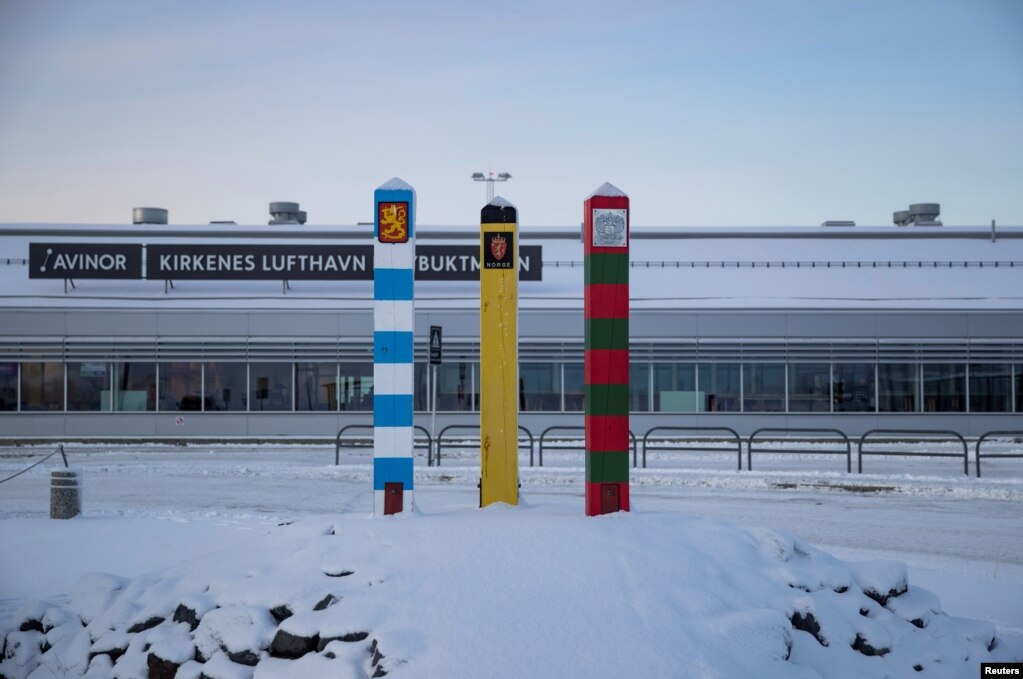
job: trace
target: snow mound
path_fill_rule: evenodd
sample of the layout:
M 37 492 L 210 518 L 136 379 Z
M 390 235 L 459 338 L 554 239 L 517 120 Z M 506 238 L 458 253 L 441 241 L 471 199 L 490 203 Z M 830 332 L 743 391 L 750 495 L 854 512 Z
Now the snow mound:
M 1023 661 L 1023 632 L 945 615 L 936 595 L 912 585 L 905 564 L 894 562 L 845 563 L 784 532 L 744 529 L 726 522 L 641 512 L 589 518 L 534 506 L 382 518 L 350 515 L 297 521 L 256 536 L 246 548 L 215 553 L 133 579 L 91 573 L 77 582 L 68 605 L 26 604 L 0 634 L 0 677 L 15 678 L 50 676 L 257 679 L 280 677 L 511 677 L 534 676 L 808 677 L 977 676 L 981 662 Z
M 403 180 L 397 177 L 394 177 L 389 180 L 380 186 L 379 186 L 377 190 L 384 191 L 396 191 L 398 190 L 413 191 L 413 187 Z
M 627 197 L 627 194 L 623 191 L 609 182 L 605 182 L 590 194 L 589 198 L 596 197 Z

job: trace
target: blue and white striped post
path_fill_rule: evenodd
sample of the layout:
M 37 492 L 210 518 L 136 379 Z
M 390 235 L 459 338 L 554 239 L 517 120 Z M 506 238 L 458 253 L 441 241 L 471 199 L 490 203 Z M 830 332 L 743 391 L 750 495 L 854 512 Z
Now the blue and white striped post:
M 399 178 L 393 178 L 375 190 L 374 267 L 374 512 L 378 516 L 413 510 L 413 382 L 415 219 L 415 190 Z

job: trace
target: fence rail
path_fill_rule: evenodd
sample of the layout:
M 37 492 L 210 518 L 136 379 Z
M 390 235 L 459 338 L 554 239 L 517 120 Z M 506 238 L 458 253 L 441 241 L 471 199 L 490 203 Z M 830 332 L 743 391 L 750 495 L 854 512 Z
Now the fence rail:
M 67 459 L 62 442 L 56 446 L 57 448 L 41 459 L 30 465 L 24 469 L 12 475 L 0 480 L 0 484 L 11 480 L 29 471 L 35 467 L 41 464 L 50 458 L 59 453 L 62 457 L 65 468 L 69 468 Z
M 981 445 L 984 441 L 993 439 L 997 437 L 1012 437 L 1015 444 L 1023 443 L 1023 431 L 1019 430 L 1001 430 L 988 432 L 981 436 L 976 443 L 975 454 L 976 461 L 975 466 L 977 479 L 981 477 Z M 1023 447 L 1019 447 L 1020 452 L 1008 453 L 1000 453 L 988 454 L 983 457 L 992 458 L 1023 458 Z
M 368 438 L 370 447 L 373 441 L 372 432 L 375 426 L 364 424 L 352 424 L 344 427 L 339 431 L 335 438 L 335 466 L 339 465 L 342 436 L 347 432 L 353 430 L 369 430 L 372 434 Z M 415 425 L 414 429 L 421 431 L 426 439 L 425 447 L 427 451 L 428 466 L 432 466 L 432 456 L 433 445 L 432 438 L 427 430 L 423 426 Z M 424 444 L 413 441 L 413 448 L 423 448 Z
M 784 454 L 811 454 L 840 455 L 844 453 L 847 458 L 847 473 L 851 473 L 851 442 L 845 433 L 837 429 L 821 428 L 762 428 L 755 431 L 747 438 L 747 470 L 752 471 L 752 456 L 754 452 L 761 453 Z M 794 442 L 812 442 L 816 439 L 794 438 L 788 435 L 794 434 L 805 435 L 817 435 L 821 443 L 835 443 L 844 442 L 846 451 L 819 449 L 798 449 L 786 448 L 781 450 L 769 448 L 755 448 L 754 444 L 757 437 L 763 434 L 782 434 L 786 437 L 771 439 L 775 442 L 787 443 Z
M 736 445 L 737 461 L 737 470 L 741 470 L 742 445 L 740 436 L 735 430 L 727 427 L 686 427 L 660 426 L 649 429 L 643 437 L 642 448 L 642 467 L 647 468 L 647 450 L 651 435 L 655 432 L 702 432 L 708 434 L 715 432 L 728 432 L 729 436 L 719 436 L 718 440 L 727 441 L 734 440 Z M 686 450 L 706 452 L 722 452 L 728 450 L 720 447 L 701 446 L 687 445 L 686 439 L 674 438 L 669 441 L 679 445 L 671 446 L 652 446 L 651 450 Z M 701 439 L 688 439 L 701 444 Z
M 445 433 L 452 430 L 458 430 L 480 432 L 480 425 L 469 425 L 455 424 L 444 427 L 437 436 L 436 445 L 436 464 L 439 466 L 441 462 L 442 452 L 444 445 L 443 441 Z M 529 441 L 530 461 L 530 465 L 532 468 L 534 457 L 534 438 L 532 433 L 525 427 L 519 425 L 518 430 L 525 433 L 525 438 Z M 521 442 L 523 437 L 519 435 L 518 440 L 520 442 L 518 447 L 522 448 Z M 474 441 L 479 441 L 479 435 L 474 437 Z
M 961 455 L 964 467 L 964 474 L 968 476 L 969 472 L 968 463 L 968 447 L 964 438 L 958 432 L 947 430 L 875 429 L 863 434 L 858 443 L 858 473 L 862 473 L 862 460 L 864 455 L 871 456 L 933 457 L 960 457 L 960 453 L 947 453 L 928 451 L 864 451 L 863 448 L 868 442 L 877 445 L 884 443 L 888 445 L 916 443 L 920 440 L 909 437 L 925 437 L 930 444 L 943 441 L 957 441 L 962 445 L 963 451 Z M 867 441 L 877 435 L 890 437 L 886 440 Z
M 573 426 L 557 425 L 549 427 L 542 432 L 540 436 L 538 449 L 539 451 L 539 466 L 543 467 L 543 455 L 546 437 L 548 433 L 555 430 L 564 431 L 585 431 L 585 426 Z M 561 450 L 586 450 L 585 437 L 573 437 L 569 440 L 583 441 L 580 445 L 569 445 L 557 446 L 556 449 Z M 629 429 L 629 435 L 631 442 L 631 447 L 633 454 L 633 468 L 636 468 L 638 463 L 638 449 L 637 440 L 633 432 Z

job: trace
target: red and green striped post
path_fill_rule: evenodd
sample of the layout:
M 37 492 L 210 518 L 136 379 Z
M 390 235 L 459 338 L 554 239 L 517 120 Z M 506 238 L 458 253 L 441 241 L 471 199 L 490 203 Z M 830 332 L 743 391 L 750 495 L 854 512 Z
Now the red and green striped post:
M 605 183 L 585 200 L 583 230 L 584 253 L 585 383 L 585 499 L 587 516 L 629 510 L 629 283 L 629 197 L 610 183 Z

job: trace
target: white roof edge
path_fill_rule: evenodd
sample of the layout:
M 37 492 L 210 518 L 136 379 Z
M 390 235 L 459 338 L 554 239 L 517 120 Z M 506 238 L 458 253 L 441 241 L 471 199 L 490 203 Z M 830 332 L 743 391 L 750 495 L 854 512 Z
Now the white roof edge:
M 587 198 L 598 197 L 628 197 L 626 193 L 609 182 L 605 182 L 592 193 Z
M 389 180 L 380 186 L 379 186 L 377 190 L 401 190 L 414 191 L 413 187 L 403 180 L 397 177 L 394 177 Z

